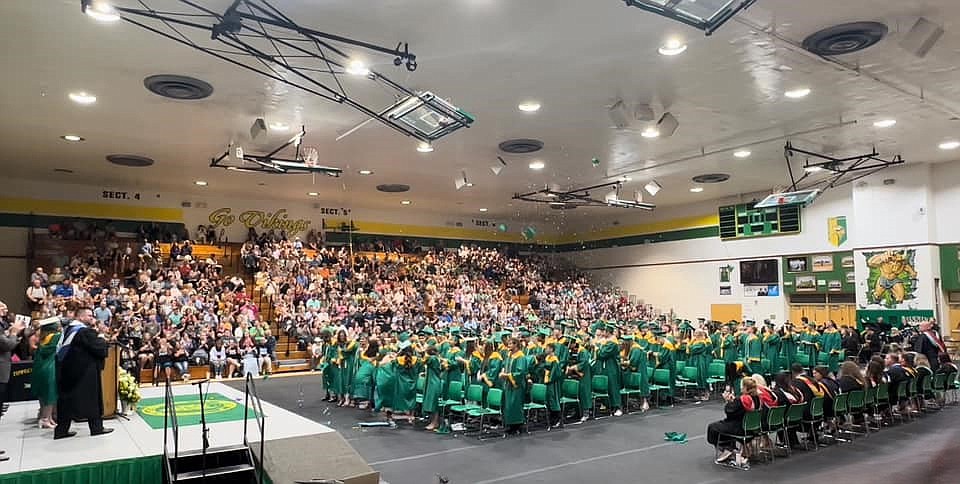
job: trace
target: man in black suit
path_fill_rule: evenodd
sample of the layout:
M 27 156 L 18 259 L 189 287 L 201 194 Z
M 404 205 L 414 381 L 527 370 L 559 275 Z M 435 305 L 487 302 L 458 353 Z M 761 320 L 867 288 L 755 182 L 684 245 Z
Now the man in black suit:
M 77 319 L 71 322 L 64 330 L 56 357 L 56 366 L 58 393 L 58 422 L 54 434 L 54 439 L 73 437 L 77 433 L 69 429 L 74 418 L 86 418 L 92 436 L 110 433 L 113 429 L 102 427 L 103 405 L 100 376 L 108 351 L 108 344 L 93 328 L 96 322 L 89 307 L 77 310 Z
M 932 371 L 936 372 L 939 364 L 939 355 L 946 352 L 945 346 L 937 331 L 933 328 L 935 323 L 932 319 L 920 323 L 920 333 L 914 343 L 914 351 L 925 355 L 930 363 Z

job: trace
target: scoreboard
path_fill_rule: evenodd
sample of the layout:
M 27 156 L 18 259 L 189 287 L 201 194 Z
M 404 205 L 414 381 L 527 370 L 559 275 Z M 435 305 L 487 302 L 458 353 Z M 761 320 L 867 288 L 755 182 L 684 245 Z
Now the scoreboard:
M 735 239 L 799 233 L 801 229 L 801 204 L 786 205 L 774 207 L 758 208 L 753 203 L 724 206 L 719 207 L 719 231 L 721 239 Z

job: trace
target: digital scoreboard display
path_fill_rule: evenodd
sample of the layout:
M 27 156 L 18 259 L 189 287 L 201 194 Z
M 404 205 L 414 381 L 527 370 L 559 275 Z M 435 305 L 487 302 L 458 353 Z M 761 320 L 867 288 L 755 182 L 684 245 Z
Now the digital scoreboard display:
M 721 239 L 735 239 L 799 233 L 801 229 L 801 205 L 797 204 L 775 207 L 755 208 L 754 204 L 739 204 L 719 207 L 719 231 Z

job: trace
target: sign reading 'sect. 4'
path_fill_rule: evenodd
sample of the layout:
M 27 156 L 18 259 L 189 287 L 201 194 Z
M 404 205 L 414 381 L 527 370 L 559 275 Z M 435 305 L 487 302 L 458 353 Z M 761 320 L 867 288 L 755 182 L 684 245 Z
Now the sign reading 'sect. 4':
M 801 232 L 801 205 L 796 205 L 762 208 L 755 208 L 753 204 L 739 204 L 719 207 L 719 231 L 721 239 L 734 239 L 797 233 Z

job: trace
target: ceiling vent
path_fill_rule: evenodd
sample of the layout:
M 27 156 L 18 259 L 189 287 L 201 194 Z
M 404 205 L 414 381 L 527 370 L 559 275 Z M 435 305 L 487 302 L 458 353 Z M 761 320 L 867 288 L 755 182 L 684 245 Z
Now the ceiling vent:
M 381 184 L 376 186 L 376 189 L 381 192 L 390 193 L 401 193 L 406 192 L 410 190 L 410 186 L 403 184 Z
M 822 56 L 833 56 L 853 53 L 867 48 L 877 43 L 884 38 L 888 31 L 888 27 L 884 24 L 877 22 L 852 22 L 838 25 L 821 30 L 807 37 L 802 44 L 803 48 L 815 54 Z
M 176 75 L 155 75 L 144 78 L 144 86 L 150 91 L 160 96 L 172 99 L 181 100 L 196 100 L 203 99 L 210 96 L 213 91 L 213 87 L 208 83 L 204 81 L 186 76 Z
M 107 161 L 116 165 L 128 167 L 147 167 L 152 165 L 155 163 L 153 159 L 137 155 L 123 154 L 112 154 L 106 156 Z
M 692 178 L 693 182 L 704 184 L 721 183 L 730 179 L 730 175 L 726 174 L 702 174 L 704 175 L 699 175 Z
M 544 147 L 544 143 L 542 141 L 533 139 L 512 139 L 504 141 L 499 144 L 499 148 L 502 152 L 512 154 L 527 154 L 539 151 Z

